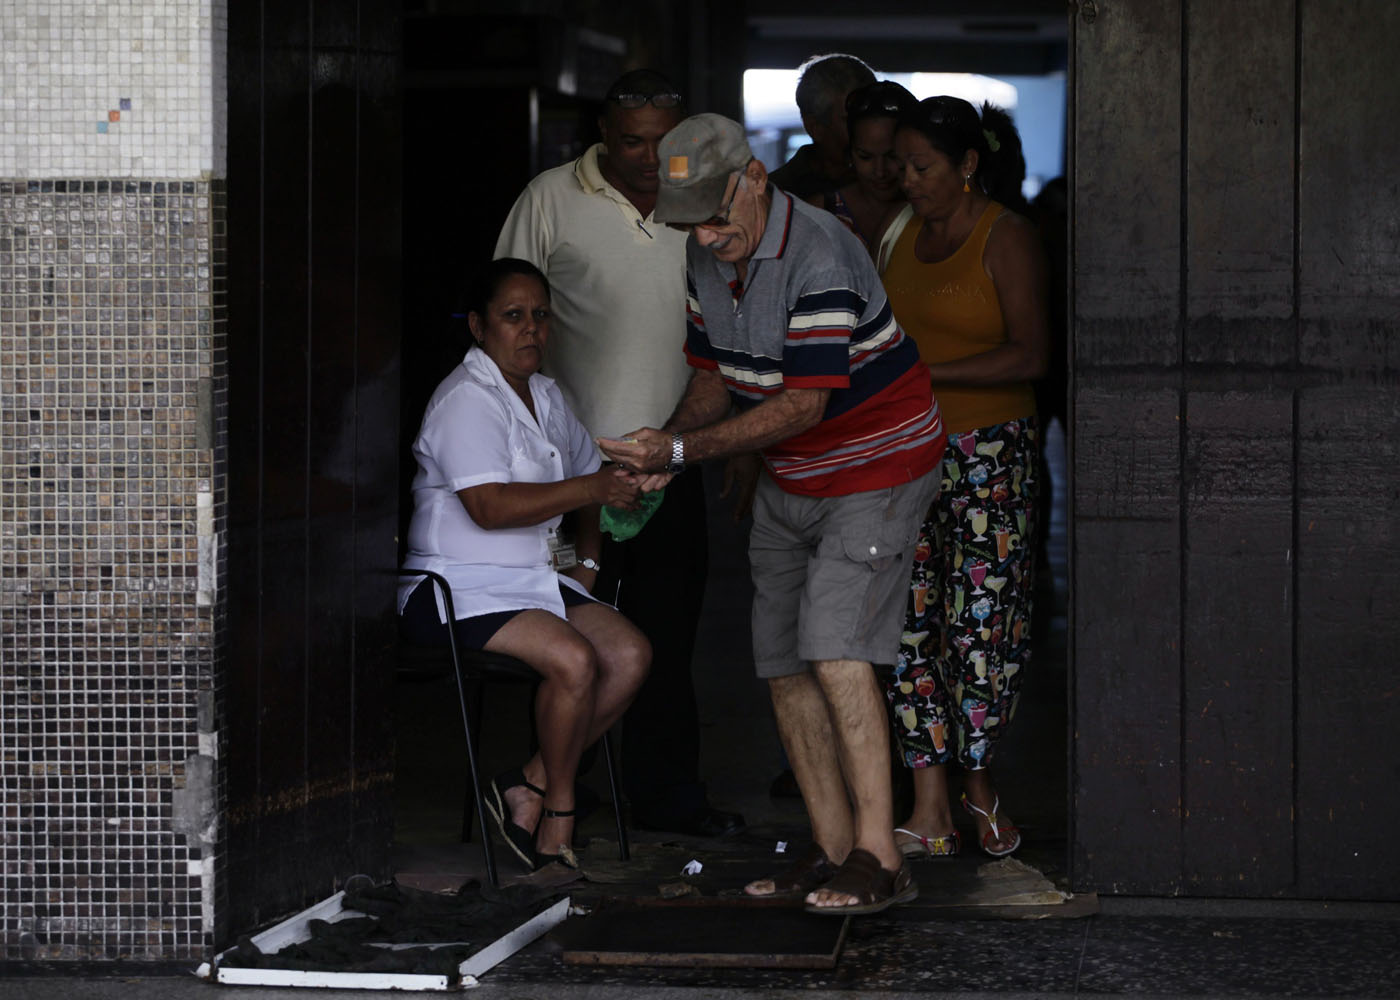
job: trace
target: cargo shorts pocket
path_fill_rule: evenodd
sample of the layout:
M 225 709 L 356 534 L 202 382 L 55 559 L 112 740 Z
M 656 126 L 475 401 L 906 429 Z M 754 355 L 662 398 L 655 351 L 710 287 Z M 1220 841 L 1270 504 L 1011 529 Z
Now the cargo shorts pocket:
M 877 573 L 890 569 L 893 562 L 902 562 L 906 552 L 912 548 L 912 540 L 905 537 L 904 525 L 899 525 L 897 529 L 889 525 L 875 524 L 848 528 L 841 534 L 841 546 L 846 558 L 853 562 L 864 565 L 872 572 Z
M 912 563 L 912 540 L 904 538 L 903 526 L 875 522 L 860 526 L 849 526 L 840 536 L 840 561 L 843 568 L 832 575 L 825 597 L 830 602 L 825 609 L 834 624 L 839 621 L 846 657 L 860 659 L 878 656 L 877 647 L 883 648 L 871 638 L 886 633 L 886 625 L 897 609 L 902 614 L 902 595 L 907 589 Z M 891 654 L 899 641 L 896 634 L 890 641 Z

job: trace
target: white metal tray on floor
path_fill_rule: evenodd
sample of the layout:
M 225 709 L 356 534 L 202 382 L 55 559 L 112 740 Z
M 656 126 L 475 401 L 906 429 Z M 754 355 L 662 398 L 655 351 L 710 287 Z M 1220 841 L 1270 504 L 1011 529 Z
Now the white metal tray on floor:
M 393 989 L 419 991 L 445 991 L 476 986 L 480 976 L 563 921 L 568 915 L 570 900 L 565 897 L 474 953 L 459 965 L 460 984 L 454 986 L 445 975 L 373 972 L 313 972 L 285 969 L 222 967 L 221 961 L 232 949 L 201 965 L 195 971 L 196 976 L 229 985 L 315 987 L 345 989 Z M 333 922 L 367 914 L 341 907 L 345 893 L 341 891 L 255 936 L 250 940 L 263 954 L 272 955 L 287 946 L 311 939 L 309 923 L 313 918 Z M 380 944 L 374 946 L 399 949 L 447 947 L 461 942 Z

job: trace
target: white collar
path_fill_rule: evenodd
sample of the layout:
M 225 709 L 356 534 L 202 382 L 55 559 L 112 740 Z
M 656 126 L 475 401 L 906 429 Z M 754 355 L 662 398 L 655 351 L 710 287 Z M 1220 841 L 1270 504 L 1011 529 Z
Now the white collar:
M 530 416 L 524 404 L 497 365 L 481 347 L 474 347 L 465 354 L 462 364 L 468 376 L 479 384 L 492 387 L 503 393 L 509 405 L 519 406 L 525 416 Z M 549 392 L 555 381 L 537 371 L 528 378 L 528 385 L 536 406 L 536 421 L 542 429 L 549 411 Z

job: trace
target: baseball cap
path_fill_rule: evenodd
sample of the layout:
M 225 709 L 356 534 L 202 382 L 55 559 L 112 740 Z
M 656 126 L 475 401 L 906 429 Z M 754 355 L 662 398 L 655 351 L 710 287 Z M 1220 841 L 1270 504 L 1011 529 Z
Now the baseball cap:
M 753 157 L 742 126 L 737 122 L 713 113 L 703 113 L 685 119 L 663 137 L 659 145 L 660 181 L 654 216 L 656 222 L 685 224 L 702 222 L 712 217 L 721 208 L 730 175 L 745 168 Z

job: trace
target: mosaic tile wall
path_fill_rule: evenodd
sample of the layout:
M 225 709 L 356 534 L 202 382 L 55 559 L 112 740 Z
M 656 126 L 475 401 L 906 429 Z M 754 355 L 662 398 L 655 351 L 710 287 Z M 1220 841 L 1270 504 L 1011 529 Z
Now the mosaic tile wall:
M 4 0 L 0 10 L 0 698 L 0 960 L 169 960 L 201 955 L 211 944 L 219 829 L 214 662 L 224 615 L 220 591 L 224 434 L 223 265 L 224 173 L 226 0 Z
M 221 486 L 213 464 L 222 415 L 211 390 L 223 378 L 221 343 L 213 320 L 222 278 L 222 185 L 189 181 L 0 181 L 0 754 L 1 958 L 151 960 L 198 955 L 210 942 L 216 820 L 213 688 Z
M 205 178 L 225 176 L 227 0 L 5 0 L 0 5 L 0 178 Z

